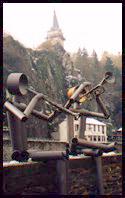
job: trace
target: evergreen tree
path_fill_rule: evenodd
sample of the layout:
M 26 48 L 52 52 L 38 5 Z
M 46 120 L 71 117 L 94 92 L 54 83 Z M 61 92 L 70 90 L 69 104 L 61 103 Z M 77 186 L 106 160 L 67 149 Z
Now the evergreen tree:
M 81 56 L 82 53 L 81 48 L 79 48 L 77 54 L 77 56 Z
M 82 50 L 79 48 L 76 54 L 74 54 L 72 59 L 75 70 L 76 69 L 80 70 L 80 74 L 84 80 L 88 80 L 89 75 L 90 71 L 89 73 L 89 67 L 88 69 L 89 65 L 89 59 L 87 50 L 84 48 Z
M 105 71 L 108 71 L 113 72 L 114 68 L 114 66 L 113 62 L 110 57 L 107 57 L 106 62 L 104 67 Z
M 92 62 L 95 67 L 98 66 L 99 63 L 96 51 L 94 50 L 93 49 L 92 56 Z
M 88 57 L 88 53 L 86 48 L 83 48 L 81 52 L 81 55 L 85 57 Z
M 94 49 L 90 58 L 90 62 L 89 60 L 90 64 L 91 81 L 95 84 L 98 83 L 100 80 L 101 75 L 102 77 L 102 70 L 100 66 L 100 62 L 99 62 L 97 54 L 95 50 Z

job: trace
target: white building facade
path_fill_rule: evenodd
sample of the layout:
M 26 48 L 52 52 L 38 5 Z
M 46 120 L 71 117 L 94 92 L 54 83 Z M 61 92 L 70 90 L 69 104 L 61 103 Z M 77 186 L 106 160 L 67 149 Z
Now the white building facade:
M 85 137 L 88 141 L 90 141 L 98 143 L 107 143 L 107 135 L 106 124 L 97 120 L 93 118 L 86 118 Z M 66 141 L 68 141 L 67 126 L 67 119 L 65 119 L 59 126 L 60 141 L 68 142 Z M 80 127 L 79 120 L 74 120 L 74 137 L 79 137 L 79 129 Z

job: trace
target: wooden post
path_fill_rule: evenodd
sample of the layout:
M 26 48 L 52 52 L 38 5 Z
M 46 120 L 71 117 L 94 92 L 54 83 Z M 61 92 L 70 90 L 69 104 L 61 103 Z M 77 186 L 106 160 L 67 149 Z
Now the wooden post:
M 57 160 L 57 179 L 59 191 L 59 194 L 63 195 L 67 195 L 68 193 L 68 160 Z

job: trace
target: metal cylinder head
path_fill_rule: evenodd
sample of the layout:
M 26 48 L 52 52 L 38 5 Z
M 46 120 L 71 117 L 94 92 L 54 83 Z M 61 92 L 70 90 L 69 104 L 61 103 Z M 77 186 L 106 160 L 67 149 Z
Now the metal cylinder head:
M 19 150 L 15 150 L 12 154 L 11 156 L 12 160 L 21 161 L 21 151 Z
M 28 161 L 29 157 L 29 153 L 27 151 L 15 150 L 14 151 L 11 156 L 12 160 L 15 160 L 20 162 L 24 162 Z
M 14 95 L 23 95 L 27 94 L 28 82 L 27 76 L 25 74 L 21 73 L 12 73 L 8 76 L 7 81 L 7 88 L 10 93 Z

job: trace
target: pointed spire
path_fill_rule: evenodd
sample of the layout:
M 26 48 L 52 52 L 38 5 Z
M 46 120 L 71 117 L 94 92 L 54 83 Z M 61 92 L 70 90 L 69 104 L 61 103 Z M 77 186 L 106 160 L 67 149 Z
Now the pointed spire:
M 55 10 L 54 10 L 53 23 L 53 27 L 51 28 L 55 29 L 59 29 L 59 26 L 56 14 Z

